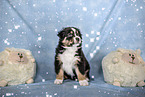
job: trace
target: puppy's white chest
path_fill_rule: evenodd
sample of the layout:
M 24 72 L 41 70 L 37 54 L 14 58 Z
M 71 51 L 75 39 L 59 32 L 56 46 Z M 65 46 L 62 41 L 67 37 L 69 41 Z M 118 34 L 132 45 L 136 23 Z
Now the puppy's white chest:
M 64 52 L 64 53 L 59 55 L 61 60 L 63 64 L 62 67 L 63 69 L 66 73 L 71 75 L 71 76 L 75 75 L 73 74 L 73 70 L 75 67 L 75 62 L 79 59 L 76 57 L 75 56 L 77 48 L 78 47 L 69 47 L 71 48 L 67 48 Z

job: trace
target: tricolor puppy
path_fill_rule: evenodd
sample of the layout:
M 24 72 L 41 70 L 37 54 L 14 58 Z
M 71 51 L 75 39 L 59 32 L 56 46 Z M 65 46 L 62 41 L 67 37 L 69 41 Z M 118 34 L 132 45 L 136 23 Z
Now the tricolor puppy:
M 80 32 L 79 29 L 78 29 L 74 27 L 68 27 L 66 28 L 65 28 L 61 31 L 58 33 L 59 41 L 57 48 L 56 47 L 55 64 L 56 80 L 53 82 L 56 84 L 62 84 L 64 79 L 68 78 L 73 79 L 78 79 L 81 86 L 86 86 L 90 84 L 88 82 L 90 77 L 89 76 L 90 67 L 88 62 L 85 57 L 82 50 L 82 37 Z

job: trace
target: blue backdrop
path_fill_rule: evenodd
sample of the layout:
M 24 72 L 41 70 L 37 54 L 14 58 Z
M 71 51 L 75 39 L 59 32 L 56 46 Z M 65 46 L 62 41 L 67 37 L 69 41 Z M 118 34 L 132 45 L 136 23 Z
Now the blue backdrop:
M 145 61 L 145 0 L 0 0 L 0 51 L 2 51 L 7 47 L 23 48 L 31 51 L 37 62 L 37 73 L 34 84 L 25 85 L 11 86 L 3 88 L 0 88 L 0 96 L 4 97 L 7 96 L 30 97 L 28 96 L 36 97 L 72 97 L 76 96 L 81 97 L 106 97 L 121 96 L 119 97 L 127 96 L 131 97 L 136 96 L 140 97 L 145 95 L 145 91 L 144 87 L 126 88 L 113 86 L 105 83 L 103 79 L 101 64 L 102 58 L 112 51 L 117 49 L 119 47 L 134 50 L 140 48 L 142 52 L 141 56 L 142 56 Z M 71 81 L 67 81 L 62 85 L 54 85 L 53 81 L 55 78 L 54 65 L 54 61 L 55 49 L 58 42 L 57 32 L 61 30 L 64 27 L 68 27 L 71 26 L 79 28 L 83 36 L 83 50 L 91 66 L 91 72 L 90 77 L 95 80 L 90 82 L 90 86 L 84 87 L 79 86 L 78 82 Z

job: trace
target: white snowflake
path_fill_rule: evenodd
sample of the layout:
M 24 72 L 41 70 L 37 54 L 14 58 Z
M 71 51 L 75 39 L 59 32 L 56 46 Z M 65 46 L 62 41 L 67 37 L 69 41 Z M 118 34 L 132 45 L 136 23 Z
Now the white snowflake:
M 8 43 L 8 39 L 7 37 L 4 41 L 5 44 L 10 45 L 9 41 Z
M 17 29 L 21 26 L 19 25 L 16 25 L 14 26 L 16 30 Z
M 12 29 L 8 29 L 9 32 L 12 32 Z
M 92 75 L 93 80 L 94 79 L 94 75 Z
M 12 94 L 10 93 L 6 93 L 6 96 L 12 96 Z
M 21 94 L 24 94 L 26 92 L 21 92 Z
M 74 89 L 77 89 L 77 85 L 74 85 Z
M 87 11 L 87 7 L 83 7 L 83 11 Z
M 96 50 L 94 50 L 93 53 L 96 53 Z
M 37 52 L 40 53 L 40 51 Z
M 141 7 L 140 5 L 140 9 L 143 9 L 142 5 Z
M 95 39 L 94 38 L 90 38 L 90 42 L 94 42 Z
M 102 10 L 105 10 L 105 8 L 102 8 Z
M 96 49 L 99 50 L 101 48 L 98 46 L 96 46 Z
M 131 0 L 132 2 L 136 2 L 136 0 Z
M 91 34 L 94 34 L 95 31 L 91 31 Z
M 9 41 L 7 44 L 8 45 L 10 45 Z
M 96 37 L 96 40 L 99 40 L 99 37 Z
M 86 37 L 89 37 L 89 34 L 86 34 Z
M 67 0 L 64 0 L 64 2 L 67 2 Z
M 75 9 L 75 12 L 79 11 L 77 10 L 79 9 Z
M 93 58 L 94 54 L 92 53 L 90 53 L 90 57 Z
M 52 97 L 52 95 L 46 94 L 46 97 Z
M 138 23 L 137 26 L 140 26 L 141 24 L 142 23 Z
M 35 27 L 36 28 L 38 28 L 37 24 Z
M 88 46 L 88 44 L 85 44 L 86 49 Z
M 53 94 L 56 96 L 57 94 L 58 93 Z
M 139 9 L 136 9 L 136 11 L 139 11 Z
M 121 17 L 118 17 L 118 20 L 121 20 Z
M 59 30 L 55 29 L 56 32 Z
M 98 14 L 96 13 L 94 13 L 94 16 L 98 16 Z
M 42 37 L 38 37 L 38 41 L 42 40 Z
M 42 79 L 42 82 L 45 82 L 45 79 Z
M 100 35 L 100 32 L 95 33 L 98 35 Z

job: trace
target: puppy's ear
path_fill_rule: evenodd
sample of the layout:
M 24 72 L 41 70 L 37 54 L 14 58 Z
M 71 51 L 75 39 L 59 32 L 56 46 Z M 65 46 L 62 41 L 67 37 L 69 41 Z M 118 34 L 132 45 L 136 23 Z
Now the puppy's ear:
M 77 32 L 78 32 L 81 39 L 82 39 L 82 35 L 79 29 L 77 27 Z
M 58 32 L 57 36 L 60 38 L 64 37 L 64 31 L 59 31 L 61 32 Z

